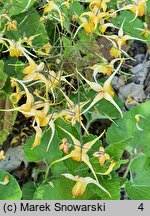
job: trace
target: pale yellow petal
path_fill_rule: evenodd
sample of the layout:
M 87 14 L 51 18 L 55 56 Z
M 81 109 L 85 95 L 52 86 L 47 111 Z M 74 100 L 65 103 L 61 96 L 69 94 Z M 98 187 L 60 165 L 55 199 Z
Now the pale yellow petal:
M 97 94 L 91 103 L 88 108 L 85 108 L 87 109 L 83 111 L 82 114 L 86 113 L 90 108 L 91 108 L 99 101 L 103 98 L 103 92 L 101 92 Z
M 73 176 L 72 174 L 68 173 L 64 174 L 60 174 L 63 176 L 71 180 L 76 181 L 79 179 L 79 176 Z
M 42 136 L 42 129 L 38 126 L 33 126 L 33 127 L 36 132 L 34 143 L 32 145 L 32 149 L 40 144 L 40 143 Z
M 104 135 L 105 131 L 105 130 L 101 133 L 102 134 L 93 140 L 84 144 L 83 147 L 85 150 L 83 151 L 88 152 L 95 143 L 97 140 L 98 140 Z
M 121 59 L 120 63 L 113 74 L 106 80 L 103 86 L 104 90 L 105 89 L 109 88 L 111 82 L 114 77 L 119 70 L 124 60 L 125 59 Z
M 74 108 L 74 104 L 64 92 L 60 89 L 60 90 L 64 96 L 67 102 L 67 104 L 70 109 Z
M 62 158 L 59 159 L 54 161 L 50 164 L 50 167 L 54 164 L 65 160 L 72 157 L 72 154 L 71 153 L 67 155 Z
M 121 116 L 122 118 L 123 116 L 123 114 L 120 108 L 110 95 L 111 94 L 105 93 L 104 96 L 104 98 L 114 105 L 119 112 Z
M 90 85 L 90 86 L 94 91 L 99 92 L 102 90 L 102 87 L 99 83 L 95 82 L 91 82 L 88 80 L 81 74 L 77 71 L 81 77 L 85 80 L 88 85 Z
M 114 161 L 112 161 L 108 169 L 105 173 L 98 173 L 96 174 L 103 175 L 109 175 L 112 171 L 114 167 L 116 164 L 116 162 Z
M 98 179 L 94 170 L 89 160 L 89 158 L 87 154 L 86 154 L 82 156 L 82 161 L 87 164 L 88 168 L 89 167 L 93 174 L 97 182 L 98 182 Z
M 72 141 L 73 139 L 75 149 L 79 149 L 81 146 L 81 145 L 80 141 L 76 139 L 73 135 L 61 127 L 59 125 L 59 129 L 60 128 L 71 137 Z
M 100 182 L 98 182 L 92 178 L 90 177 L 86 177 L 85 180 L 87 184 L 92 183 L 99 187 L 99 188 L 105 192 L 111 197 L 110 193 L 102 186 L 98 183 Z
M 51 119 L 49 123 L 49 125 L 51 129 L 51 136 L 47 147 L 46 152 L 48 151 L 51 143 L 53 139 L 55 132 L 55 125 L 52 119 Z

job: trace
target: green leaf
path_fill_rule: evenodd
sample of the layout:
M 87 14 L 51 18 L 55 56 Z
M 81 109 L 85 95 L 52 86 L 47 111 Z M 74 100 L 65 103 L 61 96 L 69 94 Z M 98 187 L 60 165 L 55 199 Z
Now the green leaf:
M 22 1 L 14 0 L 8 0 L 10 1 L 5 1 L 4 7 L 6 11 L 6 8 L 9 12 L 9 16 L 17 15 L 18 14 L 22 13 L 26 11 L 34 4 L 36 0 L 20 0 Z
M 36 35 L 36 36 L 33 40 L 32 44 L 35 50 L 41 48 L 44 44 L 48 43 L 49 39 L 46 31 L 45 28 L 44 24 L 40 22 L 40 16 L 34 7 L 29 11 L 31 12 L 26 12 L 14 17 L 18 24 L 18 28 L 17 31 L 12 31 L 6 32 L 6 36 L 10 39 L 19 40 L 19 38 L 22 38 L 22 35 L 28 37 Z
M 121 11 L 119 16 L 118 16 L 114 19 L 112 20 L 114 25 L 116 25 L 119 29 L 121 26 L 121 25 L 123 22 L 124 21 L 123 29 L 124 33 L 125 33 L 134 37 L 138 38 L 145 39 L 141 34 L 140 36 L 141 31 L 136 28 L 140 28 L 143 29 L 144 27 L 143 22 L 138 18 L 136 18 L 133 22 L 132 20 L 134 19 L 135 15 L 136 14 L 134 14 L 129 11 Z
M 34 194 L 34 199 L 37 200 L 65 200 L 72 199 L 71 189 L 72 189 L 74 183 L 71 181 L 66 180 L 66 178 L 62 177 L 51 181 L 51 184 L 49 183 L 45 183 L 41 185 L 37 188 L 35 193 Z M 53 184 L 54 188 L 50 185 Z
M 6 60 L 4 57 L 4 71 L 6 71 L 8 76 L 11 77 L 15 77 L 17 79 L 23 79 L 24 75 L 22 72 L 22 71 L 25 66 L 25 64 L 17 59 L 16 57 L 8 57 Z M 13 90 L 11 86 L 10 87 L 10 83 L 9 78 L 6 84 L 6 89 L 3 90 L 7 90 L 8 93 L 8 90 L 12 93 Z
M 47 146 L 51 136 L 51 132 L 49 129 L 48 131 L 44 131 L 43 134 L 40 145 L 32 149 L 32 145 L 34 141 L 35 136 L 33 136 L 25 143 L 24 152 L 25 155 L 29 161 L 35 162 L 43 160 L 47 162 L 48 163 L 50 163 L 55 160 L 59 158 L 61 158 L 62 153 L 61 152 L 59 149 L 60 140 L 59 140 L 56 131 L 54 137 L 51 143 L 49 150 L 46 153 Z
M 80 139 L 80 127 L 77 123 L 75 126 L 71 126 L 70 124 L 65 122 L 65 121 L 60 118 L 56 120 L 55 123 L 56 131 L 57 129 L 59 139 L 61 140 L 65 137 L 66 138 L 72 143 L 72 140 L 68 134 L 64 132 L 61 128 L 65 129 L 67 131 L 73 135 L 76 139 Z
M 7 79 L 7 75 L 8 74 L 4 73 L 4 63 L 1 59 L 0 62 L 0 90 L 3 88 Z
M 105 148 L 105 152 L 109 154 L 115 161 L 118 161 L 121 157 L 124 151 L 129 144 L 129 142 L 132 138 L 133 137 L 122 140 L 121 141 L 116 143 L 112 143 L 112 144 Z
M 150 157 L 144 156 L 146 155 L 141 155 L 133 160 L 130 167 L 131 181 L 126 183 L 125 188 L 126 192 L 130 199 L 137 200 L 150 200 Z
M 106 139 L 110 146 L 114 143 L 118 143 L 129 138 L 127 150 L 131 151 L 136 147 L 138 152 L 143 152 L 148 155 L 150 154 L 150 144 L 149 146 L 150 135 L 149 130 L 150 132 L 150 111 L 149 107 L 150 105 L 150 101 L 146 101 L 148 102 L 143 103 L 140 105 L 135 107 L 129 111 L 124 114 L 124 118 L 116 121 L 117 126 L 113 123 L 111 127 L 108 130 L 106 134 Z M 139 130 L 136 125 L 135 115 L 142 115 L 143 117 L 144 118 L 140 117 L 139 127 L 144 130 L 143 131 Z
M 74 47 L 72 45 L 71 39 L 70 41 L 68 38 L 64 37 L 61 39 L 63 40 L 64 52 L 64 56 L 66 57 L 71 55 L 74 51 Z
M 30 181 L 26 183 L 25 183 L 22 188 L 22 199 L 25 200 L 33 200 L 33 196 L 36 189 L 36 187 L 34 183 L 35 182 Z
M 9 177 L 9 181 L 8 184 L 4 185 L 3 185 L 0 183 L 0 200 L 20 200 L 22 196 L 22 192 L 19 185 L 14 177 L 7 172 L 3 171 L 5 170 L 0 169 L 0 182 L 2 182 L 3 182 L 5 177 L 7 176 Z
M 111 197 L 107 196 L 109 195 L 107 194 L 103 191 L 102 190 L 98 190 L 98 188 L 94 187 L 93 188 L 93 192 L 97 194 L 97 199 L 106 200 L 119 200 L 120 198 L 120 183 L 121 179 L 115 175 L 114 174 L 111 178 L 107 176 L 101 178 L 100 181 L 99 181 L 102 186 L 110 193 Z
M 88 185 L 86 190 L 82 196 L 80 197 L 73 198 L 72 193 L 72 189 L 76 182 L 65 178 L 66 177 L 60 177 L 60 178 L 52 180 L 48 183 L 45 183 L 39 186 L 36 191 L 34 195 L 34 199 L 37 200 L 73 200 L 71 199 L 80 200 L 86 200 L 91 198 L 94 194 L 95 193 L 91 191 L 90 188 L 93 185 L 91 184 Z

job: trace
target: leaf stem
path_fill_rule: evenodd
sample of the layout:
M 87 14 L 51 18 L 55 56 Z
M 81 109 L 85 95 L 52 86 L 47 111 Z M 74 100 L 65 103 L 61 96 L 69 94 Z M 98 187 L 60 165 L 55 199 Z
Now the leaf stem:
M 124 179 L 127 177 L 129 170 L 130 172 L 130 167 L 132 162 L 134 158 L 132 157 L 132 153 L 130 156 L 130 160 L 127 168 L 123 176 L 123 180 Z

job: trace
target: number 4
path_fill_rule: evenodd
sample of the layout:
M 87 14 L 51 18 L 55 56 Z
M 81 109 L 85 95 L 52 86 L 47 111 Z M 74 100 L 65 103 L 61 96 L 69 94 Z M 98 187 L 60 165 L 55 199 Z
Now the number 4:
M 138 208 L 139 210 L 143 211 L 144 209 L 143 203 L 141 203 Z

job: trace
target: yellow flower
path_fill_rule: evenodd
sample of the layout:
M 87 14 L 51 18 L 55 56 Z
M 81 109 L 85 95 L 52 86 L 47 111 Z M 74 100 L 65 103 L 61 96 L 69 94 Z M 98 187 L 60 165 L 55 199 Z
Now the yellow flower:
M 54 10 L 55 11 L 57 11 L 59 15 L 61 23 L 62 29 L 63 27 L 63 20 L 60 9 L 59 8 L 54 2 L 55 1 L 49 1 L 44 7 L 44 14 L 47 13 L 48 13 Z
M 32 128 L 33 127 L 36 133 L 35 132 L 35 137 L 34 141 L 32 145 L 32 149 L 40 144 L 42 136 L 42 128 L 41 130 L 40 126 L 34 126 L 33 124 Z
M 116 11 L 117 12 L 124 10 L 130 10 L 133 14 L 134 12 L 135 16 L 133 20 L 131 20 L 131 22 L 135 20 L 137 18 L 135 17 L 142 16 L 145 14 L 146 8 L 146 4 L 147 0 L 132 0 L 132 4 L 127 5 L 121 8 Z
M 72 192 L 73 197 L 82 196 L 84 193 L 88 184 L 94 184 L 99 187 L 99 188 L 105 192 L 111 197 L 110 193 L 102 186 L 95 180 L 93 178 L 89 177 L 84 177 L 74 176 L 68 173 L 64 174 L 61 174 L 65 177 L 71 180 L 76 181 L 76 183 L 73 187 Z
M 100 27 L 99 25 L 99 30 L 101 34 L 104 34 L 107 28 L 110 27 L 116 27 L 111 23 L 105 23 L 103 22 L 102 24 L 102 21 Z
M 14 103 L 18 103 L 18 102 L 22 97 L 25 93 L 25 91 L 21 91 L 19 85 L 15 80 L 11 79 L 11 87 L 14 88 L 15 86 L 15 91 L 17 92 L 12 93 L 10 96 L 10 98 L 12 102 L 12 103 L 16 104 Z
M 52 91 L 51 92 L 54 100 L 54 102 L 56 98 L 55 93 L 55 91 L 58 87 L 61 81 L 62 81 L 66 83 L 72 87 L 74 90 L 75 88 L 71 85 L 72 84 L 68 82 L 66 78 L 70 76 L 72 76 L 72 74 L 65 76 L 62 75 L 63 71 L 53 72 L 55 71 L 50 70 L 49 73 L 49 75 L 45 83 L 46 85 L 46 92 Z
M 80 124 L 86 132 L 88 135 L 88 132 L 84 126 L 83 122 L 82 124 L 83 117 L 82 119 L 81 113 L 83 108 L 88 102 L 89 101 L 78 103 L 80 104 L 74 104 L 73 101 L 71 101 L 67 95 L 60 89 L 60 90 L 64 96 L 66 100 L 67 104 L 67 105 L 69 109 L 62 110 L 59 114 L 56 114 L 57 117 L 59 117 L 63 118 L 68 122 L 70 123 L 70 121 L 72 126 L 73 126 L 77 123 L 75 122 L 79 122 Z
M 96 152 L 92 155 L 95 157 L 98 157 L 99 158 L 99 162 L 101 166 L 103 166 L 105 162 L 105 161 L 110 159 L 110 156 L 106 153 L 105 152 L 103 147 L 100 147 L 98 152 Z
M 28 56 L 29 66 L 28 66 L 22 71 L 25 75 L 26 74 L 28 75 L 23 78 L 24 81 L 28 81 L 29 83 L 29 81 L 38 80 L 40 75 L 39 74 L 38 72 L 41 72 L 44 68 L 44 63 L 42 62 L 38 65 L 36 64 L 34 60 L 33 60 L 29 57 Z
M 11 57 L 15 56 L 18 57 L 23 55 L 21 48 L 21 41 L 17 41 L 17 42 L 13 40 L 11 41 L 10 39 L 9 43 L 10 45 L 8 51 L 9 49 L 9 53 Z
M 89 33 L 93 33 L 95 30 L 97 26 L 98 22 L 97 15 L 96 17 L 95 13 L 91 12 L 84 12 L 84 14 L 83 12 L 79 18 L 82 23 L 79 27 L 78 29 L 82 27 L 83 27 L 85 32 L 91 34 Z
M 9 51 L 9 53 L 11 57 L 15 56 L 17 57 L 22 56 L 24 55 L 28 60 L 29 56 L 29 55 L 35 57 L 37 57 L 31 53 L 22 46 L 22 44 L 24 41 L 23 39 L 19 39 L 18 41 L 11 40 L 6 38 L 1 37 L 0 39 L 0 43 L 4 43 L 7 48 L 8 48 L 5 52 Z M 7 41 L 8 43 L 8 44 L 6 43 Z
M 113 160 L 112 160 L 110 165 L 107 171 L 103 173 L 96 172 L 98 173 L 95 174 L 102 175 L 109 175 L 112 171 L 114 167 L 116 164 L 117 163 Z
M 2 182 L 0 180 L 0 185 L 7 185 L 8 184 L 10 180 L 9 179 L 9 175 L 5 175 Z
M 117 58 L 121 56 L 121 51 L 116 47 L 118 46 L 112 46 L 112 47 L 109 52 L 111 54 L 109 55 L 115 58 Z
M 105 13 L 106 9 L 107 11 L 107 3 L 111 1 L 109 0 L 102 0 L 101 7 Z
M 142 23 L 144 24 L 144 28 L 143 29 L 139 28 L 134 28 L 141 31 L 141 35 L 146 38 L 148 38 L 150 34 L 150 31 L 148 27 L 147 23 Z
M 147 0 L 132 0 L 132 4 L 130 4 L 126 6 L 125 5 L 125 9 L 128 9 L 137 16 L 134 17 L 140 16 L 143 16 L 145 13 L 146 4 Z
M 62 158 L 55 161 L 50 164 L 52 165 L 58 162 L 65 160 L 69 158 L 71 158 L 76 161 L 79 162 L 84 162 L 91 170 L 96 180 L 98 181 L 97 177 L 93 168 L 90 162 L 89 157 L 87 154 L 87 153 L 92 147 L 96 142 L 98 140 L 102 137 L 105 132 L 105 131 L 98 137 L 91 141 L 86 143 L 82 146 L 79 140 L 77 140 L 74 136 L 64 129 L 60 127 L 62 130 L 70 136 L 73 142 L 74 148 L 74 150 L 73 150 L 67 155 Z
M 144 116 L 140 114 L 136 114 L 135 116 L 136 126 L 139 131 L 143 131 L 143 129 L 139 126 L 140 120 L 140 118 L 146 119 L 145 118 Z
M 103 59 L 104 63 L 96 64 L 91 67 L 90 67 L 93 71 L 93 75 L 95 82 L 96 80 L 97 73 L 102 73 L 104 75 L 109 75 L 107 76 L 111 75 L 114 70 L 114 65 L 116 61 L 120 60 L 120 58 L 118 58 L 113 60 L 109 63 L 106 59 Z
M 26 102 L 22 105 L 21 106 L 6 110 L 0 109 L 0 111 L 18 111 L 22 113 L 26 118 L 30 118 L 30 116 L 33 120 L 33 122 L 32 126 L 35 130 L 36 133 L 35 138 L 35 139 L 32 146 L 33 148 L 38 145 L 40 144 L 40 142 L 42 135 L 42 131 L 41 127 L 46 127 L 44 126 L 49 125 L 51 129 L 51 134 L 50 138 L 46 151 L 48 151 L 49 147 L 54 136 L 55 130 L 55 126 L 53 120 L 53 114 L 48 114 L 49 108 L 49 103 L 47 102 L 42 102 L 40 101 L 34 102 L 34 98 L 32 94 L 30 93 L 28 89 L 25 85 L 23 81 L 12 78 L 13 81 L 18 83 L 21 84 L 24 89 L 24 90 L 26 97 Z M 15 94 L 19 94 L 19 91 L 18 93 Z M 16 97 L 17 99 L 17 96 Z
M 87 2 L 91 2 L 89 6 L 90 9 L 95 12 L 98 12 L 99 9 L 101 9 L 105 12 L 107 9 L 107 3 L 111 1 L 109 0 L 91 0 Z
M 1 150 L 0 153 L 0 160 L 5 160 L 6 158 L 3 150 Z
M 63 137 L 62 142 L 59 147 L 59 149 L 64 151 L 64 153 L 68 154 L 70 146 L 70 144 L 65 137 L 64 139 Z
M 52 49 L 52 45 L 48 42 L 48 43 L 43 45 L 43 47 L 42 47 L 37 51 L 40 52 L 42 54 L 49 54 L 50 50 Z M 44 51 L 44 52 L 43 53 L 43 51 Z
M 104 82 L 103 86 L 101 85 L 97 82 L 92 82 L 88 81 L 85 77 L 78 72 L 80 75 L 87 83 L 91 88 L 92 89 L 97 92 L 96 96 L 95 97 L 87 109 L 82 112 L 82 114 L 86 112 L 92 107 L 99 101 L 104 98 L 106 100 L 107 100 L 113 104 L 117 109 L 120 113 L 123 118 L 122 110 L 121 112 L 121 110 L 114 100 L 113 99 L 114 95 L 114 91 L 110 84 L 111 84 L 111 82 L 113 78 L 120 68 L 123 61 L 122 59 L 119 65 L 113 74 Z
M 123 28 L 123 24 L 124 26 L 125 19 L 124 19 L 118 32 L 118 35 L 107 35 L 107 36 L 105 35 L 106 38 L 113 39 L 117 44 L 120 51 L 121 49 L 121 47 L 126 44 L 126 41 L 129 40 L 136 39 L 134 40 L 145 41 L 143 40 L 138 38 L 132 37 L 128 35 L 124 35 Z M 114 47 L 114 44 L 113 45 Z
M 29 37 L 24 36 L 22 40 L 22 43 L 25 43 L 31 47 L 32 47 L 32 42 L 34 38 L 40 35 L 41 34 L 35 34 L 37 35 L 33 35 L 28 38 Z
M 11 21 L 8 21 L 7 24 L 7 31 L 16 30 L 17 30 L 17 21 L 15 20 Z

